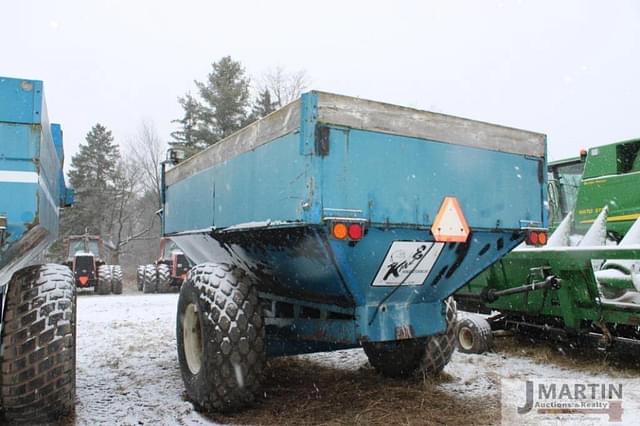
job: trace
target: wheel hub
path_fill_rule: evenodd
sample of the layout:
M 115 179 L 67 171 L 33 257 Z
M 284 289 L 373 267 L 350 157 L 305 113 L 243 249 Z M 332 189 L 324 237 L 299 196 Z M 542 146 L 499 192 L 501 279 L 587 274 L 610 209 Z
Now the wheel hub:
M 460 346 L 465 350 L 470 350 L 473 346 L 474 340 L 472 331 L 468 328 L 464 327 L 460 329 L 458 336 Z
M 183 322 L 183 338 L 185 355 L 188 367 L 191 373 L 195 375 L 200 371 L 202 365 L 203 349 L 201 327 L 197 306 L 193 303 L 188 305 L 185 311 Z

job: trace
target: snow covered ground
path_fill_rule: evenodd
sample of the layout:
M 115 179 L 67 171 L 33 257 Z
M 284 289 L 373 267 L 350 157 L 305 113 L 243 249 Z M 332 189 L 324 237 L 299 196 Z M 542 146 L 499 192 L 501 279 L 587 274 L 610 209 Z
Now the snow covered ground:
M 175 348 L 175 308 L 177 301 L 177 294 L 145 295 L 139 294 L 98 296 L 89 294 L 78 296 L 77 355 L 77 395 L 76 424 L 83 425 L 106 424 L 130 425 L 149 424 L 210 424 L 193 411 L 192 405 L 182 399 L 183 388 Z
M 77 409 L 75 424 L 82 425 L 108 424 L 129 425 L 208 425 L 217 423 L 193 410 L 193 406 L 184 399 L 175 346 L 175 310 L 178 294 L 146 295 L 129 292 L 129 294 L 104 296 L 82 295 L 78 298 Z M 581 369 L 555 363 L 541 363 L 530 357 L 510 353 L 508 357 L 503 353 L 470 356 L 456 353 L 446 369 L 447 379 L 431 384 L 433 393 L 449 398 L 452 404 L 462 407 L 472 404 L 488 404 L 487 410 L 497 411 L 501 378 L 522 378 L 527 376 L 581 379 L 587 375 L 591 378 L 637 378 L 639 373 L 606 368 L 600 371 L 586 373 Z M 300 358 L 330 372 L 339 381 L 344 381 L 344 387 L 356 386 L 363 376 L 367 381 L 364 386 L 383 381 L 367 365 L 366 357 L 360 349 L 330 353 L 306 355 Z M 255 417 L 243 418 L 223 418 L 223 423 L 269 423 L 271 417 L 260 417 L 259 409 Z M 279 407 L 295 417 L 282 418 L 282 423 L 296 424 L 313 422 L 307 417 L 295 418 L 298 412 L 288 407 Z M 361 394 L 353 394 L 352 406 L 368 407 L 376 404 L 357 400 L 372 397 Z M 305 383 L 314 379 L 304 373 L 297 373 L 296 383 Z M 277 409 L 269 406 L 268 398 L 279 398 L 270 388 L 264 411 L 272 412 Z M 353 423 L 358 422 L 360 408 L 354 408 Z M 345 419 L 328 422 L 326 417 L 321 420 L 326 423 L 343 423 Z M 309 400 L 300 395 L 300 404 L 308 404 Z M 275 405 L 286 405 L 292 402 L 275 401 Z M 438 420 L 425 417 L 425 423 Z M 472 418 L 468 418 L 469 424 L 478 423 Z M 492 422 L 500 422 L 498 413 Z M 421 386 L 409 383 L 405 386 Z

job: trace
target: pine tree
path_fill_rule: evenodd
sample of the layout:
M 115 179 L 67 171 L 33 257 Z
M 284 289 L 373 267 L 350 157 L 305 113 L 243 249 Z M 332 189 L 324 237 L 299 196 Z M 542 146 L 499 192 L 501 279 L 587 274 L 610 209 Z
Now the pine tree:
M 183 97 L 179 97 L 178 101 L 184 112 L 183 118 L 174 120 L 171 122 L 179 124 L 179 129 L 171 133 L 173 141 L 169 143 L 173 147 L 179 147 L 185 150 L 189 156 L 203 149 L 208 145 L 202 137 L 206 137 L 206 132 L 202 132 L 204 124 L 201 118 L 201 106 L 197 99 L 189 92 Z
M 212 70 L 204 82 L 195 81 L 200 99 L 193 97 L 189 93 L 179 100 L 184 112 L 184 117 L 175 121 L 181 127 L 172 134 L 174 140 L 171 145 L 184 147 L 188 154 L 192 154 L 223 139 L 243 127 L 247 122 L 249 103 L 249 80 L 241 63 L 233 60 L 229 55 L 212 64 Z
M 249 102 L 249 80 L 245 75 L 245 71 L 240 62 L 233 60 L 230 56 L 226 56 L 211 65 L 213 69 L 205 82 L 195 82 L 203 101 L 202 110 L 202 117 L 209 132 L 205 141 L 210 145 L 228 136 L 241 128 L 246 121 Z
M 87 229 L 90 233 L 103 233 L 109 228 L 110 202 L 117 173 L 117 164 L 120 158 L 119 148 L 115 143 L 111 132 L 99 123 L 94 125 L 86 136 L 85 143 L 80 145 L 79 151 L 72 159 L 69 176 L 71 186 L 75 189 L 76 199 L 74 206 L 65 210 L 64 231 L 75 234 L 82 233 Z
M 251 116 L 255 119 L 259 119 L 264 117 L 274 111 L 275 111 L 275 104 L 272 100 L 270 91 L 268 89 L 264 89 L 264 91 L 260 93 L 253 106 Z

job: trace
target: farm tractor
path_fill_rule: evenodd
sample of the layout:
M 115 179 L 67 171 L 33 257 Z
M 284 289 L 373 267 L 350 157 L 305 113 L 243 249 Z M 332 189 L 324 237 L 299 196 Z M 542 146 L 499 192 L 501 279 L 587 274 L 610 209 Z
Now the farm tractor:
M 110 264 L 112 259 L 111 253 L 113 249 L 99 236 L 86 234 L 80 235 L 70 236 L 64 240 L 65 248 L 67 255 L 67 260 L 63 263 L 73 271 L 76 286 L 80 289 L 94 288 L 95 293 L 103 295 L 111 293 L 116 294 L 121 294 L 123 287 L 123 277 L 122 270 L 120 265 Z
M 147 293 L 163 293 L 179 291 L 182 284 L 186 278 L 191 266 L 190 261 L 171 239 L 165 238 L 161 238 L 160 243 L 160 256 L 153 264 L 139 265 L 137 269 L 137 290 Z
M 582 152 L 580 157 L 548 164 L 549 195 L 553 232 L 544 248 L 518 248 L 489 268 L 456 293 L 457 305 L 470 312 L 492 314 L 488 317 L 470 314 L 460 321 L 457 328 L 458 348 L 463 352 L 478 353 L 491 349 L 494 330 L 510 330 L 539 338 L 569 340 L 602 348 L 629 347 L 640 348 L 640 213 L 640 138 L 593 148 Z

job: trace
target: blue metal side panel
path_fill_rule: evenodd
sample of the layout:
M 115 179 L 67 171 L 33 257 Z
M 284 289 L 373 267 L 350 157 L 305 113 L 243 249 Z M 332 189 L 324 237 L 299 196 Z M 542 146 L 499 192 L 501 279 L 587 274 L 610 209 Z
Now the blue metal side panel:
M 457 196 L 469 225 L 474 229 L 521 228 L 521 220 L 537 221 L 540 226 L 543 222 L 543 192 L 531 189 L 545 187 L 538 181 L 543 159 L 531 159 L 524 156 L 393 135 L 364 131 L 332 128 L 330 132 L 330 154 L 322 159 L 322 204 L 324 209 L 340 208 L 361 210 L 363 217 L 375 223 L 431 225 L 445 196 Z
M 32 241 L 23 249 L 33 251 L 36 247 L 42 251 L 46 246 L 39 243 L 53 240 L 57 234 L 59 217 L 58 209 L 60 205 L 61 195 L 64 191 L 61 159 L 54 144 L 51 128 L 48 119 L 42 84 L 40 81 L 0 78 L 0 213 L 6 214 L 9 234 L 1 248 L 0 264 L 5 265 L 11 261 L 10 256 L 30 257 L 30 252 L 10 250 L 13 243 L 20 241 L 26 233 L 38 227 L 37 241 Z M 62 147 L 61 130 L 58 125 L 56 129 L 60 150 Z
M 327 237 L 325 227 L 312 227 L 280 228 L 282 232 L 276 229 L 259 231 L 244 231 L 247 235 L 251 232 L 250 241 L 239 241 L 229 244 L 230 251 L 247 263 L 247 270 L 253 270 L 257 267 L 257 273 L 273 278 L 279 288 L 283 290 L 288 294 L 304 294 L 308 296 L 315 295 L 315 300 L 324 303 L 332 302 L 352 306 L 353 302 L 351 295 L 336 266 L 331 249 L 326 242 Z
M 214 170 L 208 169 L 181 181 L 165 189 L 165 201 L 163 215 L 163 224 L 165 233 L 172 233 L 209 228 L 213 226 L 213 204 L 214 182 Z
M 22 124 L 4 123 L 0 123 L 0 148 L 2 155 L 0 158 L 0 170 L 27 171 L 36 171 L 35 165 L 31 159 L 37 158 L 40 134 L 40 127 Z
M 36 218 L 39 187 L 38 183 L 0 182 L 0 193 L 3 197 L 0 201 L 0 214 L 5 215 L 8 220 L 7 226 L 8 236 L 6 242 L 8 245 L 20 239 L 27 230 L 28 225 L 32 224 Z
M 61 164 L 64 164 L 63 140 L 63 135 L 62 130 L 60 124 L 52 123 L 51 126 L 51 132 L 56 153 L 59 159 Z
M 44 192 L 45 197 L 40 199 L 40 210 L 47 213 L 47 217 L 51 217 L 51 213 L 57 217 L 61 198 L 61 179 L 63 178 L 62 169 L 62 160 L 58 156 L 54 143 L 49 122 L 45 117 L 41 128 L 42 134 L 40 143 L 39 162 L 39 170 L 41 187 Z M 51 225 L 51 229 L 57 231 L 57 218 L 54 222 L 46 222 L 47 226 Z
M 38 209 L 38 196 L 39 188 L 37 175 L 38 171 L 33 159 L 39 157 L 40 125 L 31 125 L 7 123 L 0 123 L 0 187 L 0 214 L 4 214 L 7 218 L 8 224 L 8 236 L 6 243 L 10 244 L 20 239 L 27 230 L 27 226 L 35 222 Z
M 403 332 L 410 328 L 413 336 L 426 336 L 443 331 L 442 301 L 521 242 L 524 233 L 508 231 L 474 231 L 467 243 L 449 243 L 443 246 L 422 282 L 415 282 L 410 285 L 373 285 L 379 271 L 389 272 L 383 262 L 395 242 L 424 242 L 430 245 L 433 239 L 429 231 L 409 228 L 369 228 L 364 238 L 356 243 L 332 239 L 328 225 L 232 232 L 215 235 L 219 240 L 208 239 L 217 246 L 224 245 L 234 262 L 255 274 L 261 292 L 322 304 L 330 304 L 348 308 L 353 307 L 356 318 L 355 337 L 360 340 L 384 341 L 397 339 L 399 329 Z M 206 261 L 217 261 L 211 250 L 212 257 Z
M 4 77 L 0 77 L 0 122 L 5 122 L 31 124 L 38 124 L 42 122 L 42 117 L 46 115 L 46 111 L 43 110 L 43 86 L 42 81 L 17 79 Z
M 510 231 L 502 232 L 474 232 L 467 244 L 447 243 L 423 285 L 401 287 L 388 302 L 409 301 L 418 303 L 442 300 L 452 294 L 462 285 L 503 256 L 521 242 L 521 237 L 512 241 Z M 357 304 L 364 305 L 379 301 L 390 287 L 372 287 L 372 284 L 386 254 L 394 241 L 434 241 L 429 232 L 409 229 L 378 229 L 374 228 L 369 230 L 366 236 L 355 245 L 350 245 L 346 242 L 330 239 L 331 248 L 345 281 L 349 283 L 349 288 Z M 501 244 L 497 243 L 497 239 L 502 239 Z M 315 291 L 323 291 L 318 286 Z
M 61 166 L 54 148 L 48 126 L 21 124 L 0 123 L 0 186 L 0 213 L 5 213 L 12 232 L 8 242 L 18 240 L 27 229 L 28 225 L 38 223 L 54 235 L 58 230 L 58 210 L 63 183 Z M 46 117 L 42 120 L 46 123 Z
M 208 228 L 213 226 L 220 228 L 244 224 L 249 226 L 254 222 L 298 222 L 303 220 L 304 214 L 303 205 L 308 194 L 306 174 L 307 160 L 299 152 L 300 134 L 295 132 L 277 139 L 252 151 L 237 156 L 224 163 L 212 167 L 166 188 L 165 215 L 165 233 L 171 233 Z
M 51 132 L 56 154 L 60 165 L 58 173 L 58 204 L 62 206 L 72 204 L 73 199 L 67 200 L 68 197 L 64 177 L 64 158 L 63 137 L 63 133 L 60 124 L 52 123 L 51 126 Z

